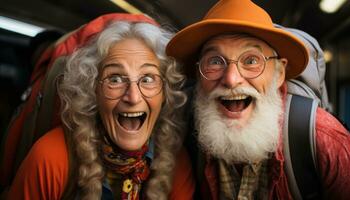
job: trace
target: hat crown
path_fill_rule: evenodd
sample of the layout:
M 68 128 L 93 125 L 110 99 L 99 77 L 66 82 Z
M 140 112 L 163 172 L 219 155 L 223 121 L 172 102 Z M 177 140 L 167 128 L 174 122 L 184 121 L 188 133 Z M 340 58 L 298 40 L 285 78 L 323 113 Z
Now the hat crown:
M 261 26 L 273 27 L 273 23 L 271 18 L 267 12 L 260 7 L 255 4 L 250 0 L 221 0 L 211 8 L 203 19 L 205 20 L 218 19 L 234 21 L 238 21 L 257 24 Z

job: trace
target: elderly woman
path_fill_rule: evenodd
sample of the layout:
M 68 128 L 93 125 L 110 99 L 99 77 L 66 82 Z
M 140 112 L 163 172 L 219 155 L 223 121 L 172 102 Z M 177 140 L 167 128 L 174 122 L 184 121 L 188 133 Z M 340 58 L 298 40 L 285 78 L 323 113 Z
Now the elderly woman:
M 62 126 L 53 129 L 37 141 L 22 164 L 18 172 L 8 195 L 8 199 L 156 199 L 191 199 L 194 187 L 191 175 L 191 168 L 186 152 L 181 148 L 182 128 L 178 110 L 182 107 L 186 100 L 184 93 L 180 91 L 184 77 L 180 73 L 175 61 L 165 55 L 165 47 L 171 37 L 171 33 L 153 24 L 141 20 L 137 23 L 120 20 L 112 23 L 94 37 L 84 46 L 76 50 L 68 59 L 58 90 L 61 101 L 61 114 Z

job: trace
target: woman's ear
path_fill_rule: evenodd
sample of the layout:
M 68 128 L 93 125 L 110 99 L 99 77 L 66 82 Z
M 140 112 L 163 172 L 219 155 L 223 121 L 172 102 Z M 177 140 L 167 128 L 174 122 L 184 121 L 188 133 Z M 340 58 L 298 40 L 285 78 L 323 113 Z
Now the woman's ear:
M 288 62 L 289 61 L 285 58 L 280 58 L 279 61 L 278 61 L 281 66 L 279 67 L 277 74 L 278 75 L 277 84 L 278 88 L 281 87 L 285 80 L 285 73 Z

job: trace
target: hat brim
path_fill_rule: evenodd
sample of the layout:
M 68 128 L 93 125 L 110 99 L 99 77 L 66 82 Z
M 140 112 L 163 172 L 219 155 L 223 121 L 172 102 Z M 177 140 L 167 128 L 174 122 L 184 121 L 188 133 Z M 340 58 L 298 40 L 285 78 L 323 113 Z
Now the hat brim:
M 196 69 L 195 64 L 198 58 L 198 53 L 202 45 L 208 40 L 214 36 L 222 34 L 233 33 L 245 33 L 256 37 L 264 41 L 272 47 L 278 54 L 282 58 L 287 58 L 288 62 L 286 73 L 286 79 L 294 78 L 303 72 L 308 62 L 308 52 L 306 48 L 300 40 L 290 33 L 279 28 L 271 28 L 253 23 L 232 20 L 216 19 L 208 19 L 191 25 L 177 33 L 168 44 L 166 49 L 167 55 L 174 57 L 183 63 L 186 75 L 190 77 L 194 77 L 196 73 Z

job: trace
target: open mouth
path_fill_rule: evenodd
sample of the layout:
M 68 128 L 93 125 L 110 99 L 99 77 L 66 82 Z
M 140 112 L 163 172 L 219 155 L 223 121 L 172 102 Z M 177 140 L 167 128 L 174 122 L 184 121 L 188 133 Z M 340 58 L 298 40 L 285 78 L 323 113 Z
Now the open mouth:
M 219 97 L 220 104 L 221 103 L 228 111 L 233 112 L 240 112 L 247 108 L 251 103 L 252 103 L 253 99 L 252 97 L 244 94 L 241 94 L 232 96 Z
M 146 112 L 139 112 L 127 113 L 123 112 L 118 114 L 118 121 L 121 126 L 125 129 L 129 131 L 136 131 L 140 129 L 140 128 L 143 124 L 147 116 Z

